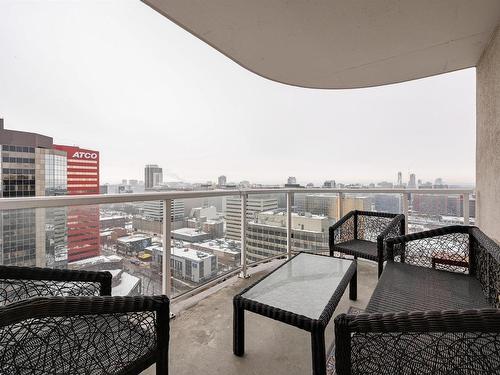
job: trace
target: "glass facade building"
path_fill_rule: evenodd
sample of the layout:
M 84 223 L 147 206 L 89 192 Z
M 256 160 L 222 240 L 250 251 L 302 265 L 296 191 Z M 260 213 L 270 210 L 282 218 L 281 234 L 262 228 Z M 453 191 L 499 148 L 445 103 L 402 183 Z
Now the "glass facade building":
M 37 134 L 3 129 L 3 121 L 0 121 L 0 137 L 1 157 L 0 161 L 1 185 L 1 197 L 6 198 L 63 195 L 67 194 L 66 153 L 52 149 L 52 138 Z M 0 212 L 0 264 L 7 265 L 36 266 L 64 267 L 67 259 L 67 220 L 65 208 L 53 208 L 51 209 L 30 209 L 8 210 Z

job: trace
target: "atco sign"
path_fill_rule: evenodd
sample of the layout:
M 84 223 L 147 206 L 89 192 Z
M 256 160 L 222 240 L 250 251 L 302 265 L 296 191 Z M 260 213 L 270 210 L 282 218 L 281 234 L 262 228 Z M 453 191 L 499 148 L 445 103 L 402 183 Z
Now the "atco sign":
M 72 157 L 72 158 L 83 159 L 97 159 L 98 156 L 97 153 L 85 152 L 79 151 L 81 152 L 75 152 Z

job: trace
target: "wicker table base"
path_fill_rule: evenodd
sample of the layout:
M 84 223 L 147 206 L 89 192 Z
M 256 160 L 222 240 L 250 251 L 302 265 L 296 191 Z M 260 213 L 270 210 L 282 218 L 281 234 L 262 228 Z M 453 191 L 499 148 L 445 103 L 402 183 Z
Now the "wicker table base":
M 233 304 L 234 309 L 233 322 L 233 351 L 236 356 L 244 356 L 244 314 L 246 310 L 286 323 L 311 333 L 312 361 L 313 375 L 326 375 L 325 330 L 348 284 L 350 285 L 349 296 L 352 301 L 357 299 L 357 288 L 356 261 L 336 258 L 332 258 L 328 256 L 300 253 L 272 272 L 234 297 Z

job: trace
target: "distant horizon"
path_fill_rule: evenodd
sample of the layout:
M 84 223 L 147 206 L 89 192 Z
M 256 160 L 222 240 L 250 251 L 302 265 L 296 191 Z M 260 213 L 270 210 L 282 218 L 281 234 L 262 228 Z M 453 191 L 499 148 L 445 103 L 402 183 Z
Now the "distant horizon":
M 317 182 L 313 181 L 303 182 L 298 179 L 297 183 L 304 186 L 309 183 L 313 183 L 317 187 L 322 186 L 325 181 L 334 180 L 338 184 L 350 185 L 351 184 L 362 184 L 364 185 L 372 183 L 377 184 L 383 182 L 387 182 L 395 184 L 397 183 L 391 180 L 385 179 L 374 181 L 344 181 L 333 179 L 327 179 Z M 228 179 L 226 184 L 238 184 L 243 181 L 249 181 L 253 185 L 282 185 L 286 184 L 286 177 L 283 181 L 273 182 L 252 181 L 243 179 L 235 181 Z M 474 187 L 476 183 L 472 182 L 449 181 L 442 177 L 444 184 L 448 185 L 468 187 Z M 218 180 L 214 179 L 215 180 L 199 181 L 183 181 L 167 180 L 162 183 L 164 184 L 174 183 L 195 184 L 204 184 L 208 182 L 216 184 Z M 106 181 L 102 182 L 102 184 L 116 185 L 120 185 L 125 178 L 112 182 Z M 441 177 L 437 177 L 431 180 L 423 179 L 423 183 L 429 182 L 434 183 L 435 179 Z M 127 182 L 131 180 L 135 180 L 144 182 L 143 179 L 132 178 L 132 179 L 126 178 Z M 407 181 L 403 180 L 403 184 L 407 184 Z

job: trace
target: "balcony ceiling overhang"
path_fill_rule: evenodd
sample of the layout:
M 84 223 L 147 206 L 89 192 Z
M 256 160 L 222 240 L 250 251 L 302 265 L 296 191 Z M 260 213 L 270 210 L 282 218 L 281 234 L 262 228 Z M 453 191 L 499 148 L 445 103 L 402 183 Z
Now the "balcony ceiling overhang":
M 334 89 L 367 87 L 407 81 L 475 66 L 500 20 L 500 0 L 317 0 L 313 1 L 267 0 L 142 0 L 148 5 L 247 69 L 268 79 L 296 86 Z

